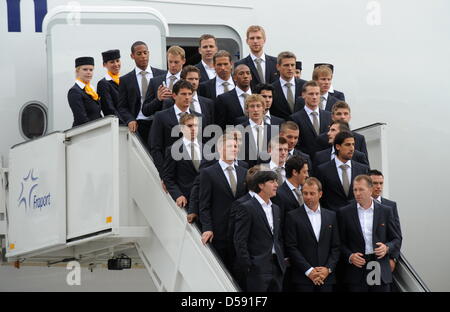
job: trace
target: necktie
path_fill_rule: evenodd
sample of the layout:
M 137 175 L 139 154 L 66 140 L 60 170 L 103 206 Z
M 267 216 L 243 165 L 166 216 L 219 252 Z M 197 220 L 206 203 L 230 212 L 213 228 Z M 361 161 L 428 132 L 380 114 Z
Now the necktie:
M 192 98 L 191 105 L 190 103 L 189 109 L 191 113 L 196 112 L 198 111 L 196 110 L 194 105 L 194 101 L 196 101 L 195 98 Z
M 198 171 L 199 169 L 200 164 L 200 160 L 197 151 L 196 153 L 195 144 L 196 143 L 192 142 L 190 143 L 191 155 L 191 159 L 196 170 Z
M 265 79 L 263 71 L 261 64 L 262 60 L 261 58 L 256 58 L 255 61 L 257 70 L 260 80 L 261 83 L 265 83 Z
M 320 127 L 318 117 L 317 118 L 318 114 L 318 113 L 314 111 L 310 114 L 313 116 L 313 126 L 315 131 L 318 136 L 320 132 Z
M 294 96 L 292 90 L 292 83 L 289 83 L 289 82 L 284 85 L 287 87 L 287 101 L 291 110 L 291 112 L 294 112 L 294 103 L 295 105 Z
M 237 185 L 235 177 L 233 173 L 234 167 L 232 166 L 228 166 L 226 169 L 228 173 L 230 184 L 231 189 L 233 194 L 234 197 L 236 194 Z
M 280 187 L 283 183 L 283 179 L 282 172 L 283 167 L 277 167 L 275 170 L 275 171 L 277 174 L 278 178 L 277 182 Z
M 141 101 L 144 101 L 146 96 L 148 86 L 148 82 L 146 76 L 147 72 L 145 71 L 141 71 L 141 73 L 140 73 L 142 78 L 141 79 L 141 87 L 142 85 L 141 92 Z
M 271 124 L 271 121 L 270 116 L 266 115 L 264 117 L 264 122 L 269 125 Z
M 178 114 L 180 118 L 189 113 L 187 112 L 182 112 L 178 113 Z
M 346 195 L 347 197 L 349 193 L 350 184 L 349 179 L 347 172 L 347 169 L 350 167 L 346 164 L 343 164 L 339 166 L 342 170 L 342 184 L 344 191 Z
M 297 200 L 300 206 L 304 204 L 304 202 L 302 194 L 300 190 L 295 188 L 293 190 L 294 192 L 297 196 Z
M 118 86 L 120 82 L 120 78 L 119 74 L 116 75 L 112 74 L 109 70 L 108 73 L 109 75 Z
M 255 127 L 257 132 L 257 144 L 258 154 L 262 151 L 263 147 L 263 141 L 264 135 L 263 130 L 264 130 L 263 126 L 256 125 Z
M 224 88 L 224 93 L 227 92 L 229 92 L 230 91 L 228 87 L 229 86 L 229 82 L 226 81 L 222 83 L 222 85 Z
M 170 80 L 168 88 L 171 90 L 173 89 L 173 87 L 174 83 L 177 78 L 177 77 L 173 75 L 169 77 Z
M 323 95 L 322 97 L 321 95 L 320 100 L 321 98 L 320 103 L 320 109 L 324 110 L 326 106 L 326 99 Z

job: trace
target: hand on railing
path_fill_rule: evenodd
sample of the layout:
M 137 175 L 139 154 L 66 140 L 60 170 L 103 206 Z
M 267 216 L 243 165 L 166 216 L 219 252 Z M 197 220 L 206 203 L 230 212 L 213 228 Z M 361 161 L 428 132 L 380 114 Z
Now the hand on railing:
M 187 217 L 187 221 L 188 223 L 192 223 L 197 219 L 198 215 L 194 213 L 190 213 L 192 214 L 188 214 Z
M 212 231 L 205 231 L 202 235 L 202 242 L 205 246 L 208 242 L 212 242 L 212 240 L 214 235 Z

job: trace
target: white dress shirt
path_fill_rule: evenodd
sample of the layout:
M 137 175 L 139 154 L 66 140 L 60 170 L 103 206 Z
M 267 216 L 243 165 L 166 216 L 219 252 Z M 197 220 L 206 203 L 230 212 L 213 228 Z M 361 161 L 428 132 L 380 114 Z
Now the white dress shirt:
M 294 189 L 296 189 L 301 192 L 301 186 L 300 184 L 298 188 L 297 188 L 290 183 L 288 179 L 285 180 L 287 181 L 285 181 L 287 185 L 291 191 L 294 196 L 297 200 L 298 202 L 298 197 L 296 193 L 295 194 Z
M 317 117 L 319 124 L 319 128 L 320 126 L 320 117 L 319 108 L 318 106 L 315 110 L 311 110 L 309 107 L 308 108 L 305 104 L 304 109 L 306 112 L 311 122 L 311 124 L 314 124 L 313 119 L 313 115 L 311 114 L 313 111 L 317 112 Z
M 374 208 L 374 204 L 372 200 L 372 204 L 369 208 L 365 209 L 357 202 L 357 207 L 358 215 L 363 235 L 365 243 L 365 253 L 366 255 L 374 253 L 373 246 L 373 226 Z
M 335 149 L 334 148 L 334 144 L 331 148 L 331 152 L 330 159 L 332 160 L 336 158 Z
M 271 116 L 270 111 L 267 111 L 264 116 L 263 118 L 265 123 L 269 125 L 271 125 Z
M 255 194 L 254 198 L 258 200 L 258 201 L 261 205 L 263 209 L 267 219 L 271 231 L 273 234 L 274 227 L 273 222 L 273 218 L 272 203 L 269 199 L 269 202 L 267 203 L 257 194 Z M 272 254 L 273 254 L 277 253 L 275 251 L 274 244 L 272 247 Z
M 284 164 L 281 166 L 279 166 L 276 164 L 271 160 L 269 164 L 270 169 L 275 172 L 276 172 L 276 168 L 281 167 L 282 167 L 281 174 L 283 182 L 286 181 L 286 177 L 285 164 Z
M 214 67 L 209 67 L 203 60 L 201 61 L 203 66 L 204 67 L 209 79 L 212 79 L 216 77 L 216 72 Z
M 321 211 L 320 204 L 316 211 L 311 210 L 305 203 L 305 210 L 311 224 L 317 241 L 319 241 L 320 237 L 321 221 Z M 304 275 L 308 276 L 314 268 L 312 267 L 306 271 Z
M 142 70 L 136 66 L 135 71 L 137 80 L 140 94 L 142 94 L 142 77 L 141 72 Z M 152 117 L 150 116 L 148 117 L 142 114 L 142 105 L 145 99 L 145 95 L 143 98 L 141 95 L 141 107 L 139 111 L 138 115 L 136 119 L 141 120 L 148 120 Z M 150 81 L 153 77 L 153 73 L 151 69 L 150 64 L 145 71 L 147 72 L 145 76 L 146 76 L 147 81 L 148 85 Z
M 280 81 L 284 95 L 287 101 L 287 94 L 288 86 L 287 88 L 286 83 L 290 82 L 292 84 L 291 89 L 294 99 L 295 102 L 295 90 L 296 86 L 295 81 L 295 77 L 293 77 L 290 81 L 286 81 L 282 78 L 280 76 Z
M 329 92 L 328 92 L 322 95 L 320 95 L 321 99 L 323 97 L 326 99 L 322 101 L 320 101 L 320 103 L 319 107 L 320 107 L 324 110 L 325 110 L 329 94 Z
M 265 53 L 263 53 L 260 58 L 262 60 L 261 63 L 262 72 L 265 77 L 265 75 L 266 73 L 266 58 Z M 255 67 L 257 70 L 257 63 L 255 61 L 258 57 L 250 53 L 250 55 L 253 61 Z M 265 78 L 264 76 L 264 80 Z
M 245 114 L 245 99 L 243 95 L 245 92 L 247 95 L 251 95 L 252 93 L 250 88 L 246 91 L 244 91 L 237 86 L 235 88 L 240 104 L 243 111 Z
M 222 80 L 218 75 L 216 78 L 216 96 L 220 95 L 224 93 L 224 86 L 221 84 L 226 81 Z M 231 76 L 230 77 L 227 81 L 229 83 L 228 87 L 229 91 L 230 91 L 235 88 L 235 85 L 233 80 Z
M 170 83 L 170 78 L 171 76 L 175 76 L 176 78 L 173 83 L 173 85 L 181 79 L 180 77 L 181 71 L 175 74 L 171 74 L 169 70 L 166 75 L 166 81 L 165 79 L 166 85 L 166 87 L 169 87 Z
M 200 150 L 200 146 L 197 139 L 196 139 L 193 141 L 191 141 L 183 137 L 183 143 L 189 155 L 190 159 L 194 159 L 193 158 L 191 154 L 191 143 L 194 143 L 194 148 L 198 158 L 200 158 L 197 160 L 201 161 L 202 157 Z
M 264 130 L 265 131 L 264 127 L 264 123 L 262 121 L 260 125 L 257 125 L 253 120 L 249 118 L 249 122 L 252 132 L 256 148 L 258 146 L 257 135 L 257 126 L 262 126 L 260 131 L 260 135 L 262 135 L 263 137 L 264 138 Z M 264 139 L 261 141 L 263 142 L 264 145 Z M 262 147 L 261 148 L 262 150 Z
M 341 162 L 338 157 L 335 157 L 335 161 L 337 170 L 341 184 L 343 183 L 342 174 L 342 170 L 340 167 L 341 165 L 346 164 L 349 166 L 346 171 L 347 171 L 347 175 L 349 180 L 349 184 L 351 184 L 352 178 L 351 171 L 352 163 L 351 165 L 351 160 L 349 160 L 345 163 Z M 350 193 L 353 190 L 349 190 Z
M 234 167 L 233 168 L 232 172 L 235 178 L 236 183 L 237 185 L 237 176 L 236 172 L 235 165 L 234 163 L 230 165 L 221 159 L 220 158 L 219 163 L 220 165 L 228 182 L 231 188 L 230 178 L 229 177 L 227 168 L 230 166 Z

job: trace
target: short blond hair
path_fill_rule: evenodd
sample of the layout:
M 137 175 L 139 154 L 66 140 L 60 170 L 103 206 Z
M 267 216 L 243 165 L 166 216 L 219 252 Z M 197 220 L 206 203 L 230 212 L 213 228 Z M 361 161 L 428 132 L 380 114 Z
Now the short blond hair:
M 181 56 L 182 59 L 185 59 L 185 50 L 179 46 L 175 45 L 173 46 L 172 46 L 167 50 L 167 54 L 170 54 L 176 56 Z
M 312 79 L 316 81 L 322 76 L 333 76 L 333 73 L 329 67 L 325 65 L 322 65 L 315 68 L 312 75 Z
M 265 106 L 265 99 L 261 96 L 263 95 L 257 94 L 253 94 L 248 96 L 247 97 L 245 100 L 245 109 L 247 109 L 249 104 L 255 102 L 260 102 L 264 108 Z
M 248 27 L 246 34 L 247 40 L 249 36 L 249 33 L 254 32 L 258 32 L 259 30 L 262 34 L 264 39 L 266 39 L 266 36 L 265 31 L 263 27 L 258 25 L 252 25 Z

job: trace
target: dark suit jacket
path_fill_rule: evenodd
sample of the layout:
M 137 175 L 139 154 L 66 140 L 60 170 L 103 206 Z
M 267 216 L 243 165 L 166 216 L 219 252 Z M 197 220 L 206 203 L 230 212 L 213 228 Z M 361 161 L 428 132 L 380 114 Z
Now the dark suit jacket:
M 339 208 L 348 205 L 353 198 L 354 200 L 353 187 L 353 179 L 358 175 L 363 174 L 367 174 L 369 167 L 367 166 L 351 160 L 351 178 L 348 196 L 346 196 L 336 167 L 335 158 L 317 167 L 316 177 L 321 181 L 323 188 L 323 195 L 321 199 L 321 204 L 323 207 L 337 212 Z
M 335 97 L 339 100 L 341 101 L 345 101 L 345 97 L 344 93 L 336 90 L 335 89 L 333 93 L 330 92 L 331 95 Z
M 278 72 L 276 67 L 277 63 L 277 58 L 269 55 L 265 55 L 265 83 L 269 84 L 273 82 L 277 77 L 276 73 Z M 252 77 L 251 86 L 251 90 L 255 90 L 256 86 L 261 83 L 256 67 L 250 55 L 236 62 L 234 65 L 235 69 L 239 65 L 243 64 L 248 66 L 250 68 Z
M 332 149 L 331 147 L 324 150 L 317 152 L 316 153 L 314 159 L 314 167 L 317 168 L 318 166 L 331 160 L 331 153 Z M 355 150 L 353 155 L 352 160 L 370 167 L 369 163 L 366 157 L 366 155 L 356 150 Z
M 245 113 L 241 106 L 237 93 L 236 89 L 234 89 L 217 96 L 215 103 L 215 123 L 225 130 L 226 125 L 237 125 L 237 118 L 240 117 L 245 116 Z
M 282 185 L 278 187 L 276 196 L 271 199 L 273 203 L 274 203 L 280 207 L 280 211 L 282 227 L 283 229 L 286 221 L 287 214 L 292 210 L 299 208 L 299 203 L 294 195 L 285 181 Z
M 200 170 L 199 201 L 200 207 L 200 221 L 202 225 L 202 231 L 213 231 L 214 235 L 213 244 L 221 246 L 228 247 L 228 233 L 229 217 L 232 203 L 246 193 L 246 188 L 244 183 L 247 170 L 240 166 L 235 166 L 237 178 L 237 188 L 235 197 L 224 173 L 218 161 L 208 167 Z
M 295 113 L 290 116 L 290 120 L 294 121 L 299 127 L 300 131 L 300 136 L 298 141 L 297 148 L 308 154 L 313 161 L 316 152 L 321 149 L 317 142 L 317 135 L 315 131 L 312 123 L 310 119 L 305 110 L 306 109 L 302 109 Z M 319 115 L 320 125 L 319 134 L 327 132 L 331 121 L 331 113 L 323 110 L 319 110 Z
M 390 200 L 383 197 L 381 197 L 381 204 L 392 208 L 395 224 L 398 230 L 400 235 L 402 236 L 402 234 L 399 216 L 396 202 Z M 397 247 L 390 251 L 390 254 L 391 258 L 399 259 L 401 246 L 402 241 L 399 241 L 401 242 L 395 246 Z
M 162 178 L 171 197 L 176 201 L 177 197 L 184 196 L 189 200 L 192 187 L 193 187 L 194 181 L 200 172 L 196 170 L 191 158 L 182 140 L 181 139 L 171 146 L 167 147 L 163 167 Z M 177 148 L 179 155 L 182 155 L 182 159 L 175 159 L 172 154 L 172 147 Z M 200 152 L 202 152 L 202 145 L 200 145 Z M 203 160 L 203 152 L 202 154 L 202 162 Z
M 283 119 L 288 120 L 290 115 L 302 109 L 304 105 L 303 99 L 301 97 L 302 90 L 303 84 L 307 81 L 300 79 L 295 79 L 296 84 L 295 89 L 294 100 L 295 98 L 294 112 L 291 111 L 288 103 L 283 91 L 279 78 L 272 83 L 274 88 L 273 97 L 273 103 L 270 109 L 271 114 Z
M 193 66 L 197 67 L 200 71 L 200 83 L 205 81 L 209 80 L 209 77 L 201 61 Z
M 334 284 L 336 282 L 334 271 L 340 255 L 340 250 L 339 231 L 335 212 L 321 208 L 321 225 L 319 237 L 319 241 L 317 241 L 313 228 L 305 210 L 305 206 L 303 204 L 300 208 L 290 211 L 286 219 L 285 234 L 285 240 L 286 252 L 290 258 L 290 262 L 292 266 L 292 281 L 296 284 L 300 284 L 313 285 L 312 281 L 304 273 L 312 267 L 326 267 L 332 270 L 332 272 L 325 281 L 325 285 Z
M 141 94 L 136 76 L 136 72 L 134 68 L 133 70 L 120 78 L 118 110 L 121 116 L 121 119 L 127 124 L 130 122 L 135 120 L 138 115 L 141 108 Z M 165 74 L 165 71 L 152 67 L 151 68 L 154 77 Z
M 214 78 L 203 82 L 199 84 L 198 93 L 201 96 L 214 100 L 216 99 L 216 78 Z
M 352 253 L 360 252 L 365 255 L 365 243 L 358 215 L 356 202 L 341 208 L 338 213 L 338 217 L 341 245 L 341 253 L 343 261 L 345 264 L 345 274 L 342 282 L 349 284 L 359 284 L 366 283 L 364 276 L 366 271 L 365 267 L 359 268 L 349 263 L 349 258 Z M 373 249 L 377 248 L 376 242 L 381 242 L 388 246 L 390 251 L 395 250 L 395 246 L 401 243 L 402 237 L 396 227 L 392 209 L 374 201 L 373 228 Z M 390 269 L 389 260 L 389 252 L 384 258 L 375 261 L 380 262 L 381 270 L 381 278 L 384 283 L 392 283 L 392 274 Z
M 215 106 L 214 101 L 211 100 L 211 99 L 200 96 L 198 96 L 198 100 L 201 108 L 201 114 L 204 116 L 204 120 L 202 120 L 202 125 L 207 125 L 214 124 L 214 112 Z M 167 99 L 160 103 L 162 103 L 162 110 L 172 107 L 174 104 L 174 100 L 172 99 Z
M 75 83 L 68 91 L 68 101 L 74 117 L 73 127 L 77 126 L 102 117 L 100 103 L 96 101 Z
M 324 110 L 331 112 L 332 112 L 332 107 L 337 101 L 341 101 L 339 99 L 331 95 L 331 93 L 329 93 L 327 100 L 327 102 Z M 305 103 L 303 98 L 301 96 L 298 100 L 301 107 L 304 107 Z
M 162 110 L 162 104 L 163 102 L 158 100 L 157 95 L 158 88 L 159 88 L 166 79 L 166 74 L 155 77 L 150 80 L 145 99 L 142 106 L 142 111 L 145 116 L 150 116 L 152 115 L 158 111 Z
M 236 261 L 242 268 L 247 269 L 248 273 L 259 274 L 273 274 L 272 269 L 272 247 L 274 247 L 278 262 L 283 273 L 285 271 L 283 241 L 283 236 L 281 226 L 280 209 L 277 205 L 272 203 L 273 227 L 273 234 L 270 228 L 265 212 L 256 198 L 252 198 L 239 206 L 236 215 L 236 226 L 234 234 L 234 244 L 236 252 Z
M 154 115 L 154 119 L 152 125 L 149 138 L 150 153 L 153 159 L 153 161 L 161 176 L 164 161 L 164 157 L 165 153 L 167 147 L 170 146 L 181 137 L 181 133 L 178 137 L 171 137 L 172 128 L 179 125 L 178 120 L 173 107 L 159 112 Z M 195 113 L 197 116 L 202 117 L 202 114 Z
M 354 136 L 355 140 L 355 150 L 364 153 L 366 157 L 368 163 L 368 154 L 366 142 L 364 136 L 356 132 L 351 132 Z M 328 139 L 327 132 L 321 134 L 317 137 L 316 141 L 319 146 L 319 150 L 323 150 L 332 146 L 328 143 Z
M 117 116 L 120 120 L 120 116 L 117 109 L 118 107 L 119 90 L 119 86 L 112 80 L 107 80 L 104 78 L 98 82 L 97 87 L 97 92 L 100 97 L 101 109 L 104 116 L 113 115 Z
M 240 129 L 242 134 L 242 145 L 239 151 L 239 159 L 243 159 L 244 161 L 248 163 L 249 167 L 252 167 L 258 163 L 259 154 L 257 149 L 257 145 L 255 144 L 255 140 L 252 129 L 250 127 L 250 123 L 247 118 L 247 121 L 239 125 L 240 127 L 235 129 Z M 267 153 L 267 148 L 272 137 L 272 127 L 266 124 L 264 126 L 263 151 Z

